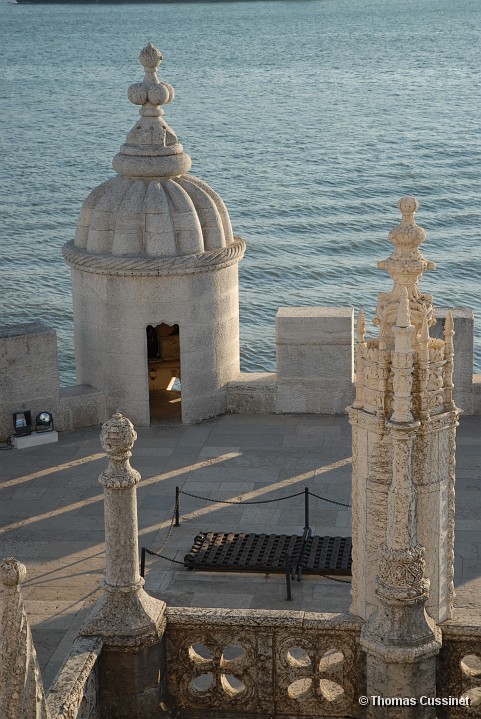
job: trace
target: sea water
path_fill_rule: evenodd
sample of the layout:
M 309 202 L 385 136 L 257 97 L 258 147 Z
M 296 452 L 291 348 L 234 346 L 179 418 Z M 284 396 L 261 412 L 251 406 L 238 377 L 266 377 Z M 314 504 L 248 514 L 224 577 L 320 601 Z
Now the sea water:
M 393 250 L 386 235 L 399 221 L 398 198 L 414 193 L 421 203 L 416 220 L 429 231 L 421 251 L 438 266 L 422 278 L 421 289 L 432 293 L 438 306 L 472 307 L 476 315 L 476 370 L 481 371 L 480 226 L 481 222 L 481 6 L 478 0 L 301 0 L 271 2 L 151 4 L 16 4 L 0 0 L 1 203 L 0 288 L 0 323 L 23 322 L 41 318 L 58 331 L 62 383 L 74 383 L 74 366 L 70 272 L 60 255 L 63 243 L 73 238 L 78 211 L 89 191 L 113 174 L 110 163 L 136 119 L 138 110 L 126 100 L 128 84 L 143 79 L 137 53 L 150 40 L 165 53 L 158 76 L 176 87 L 176 99 L 166 109 L 166 118 L 193 159 L 192 172 L 206 181 L 225 199 L 236 234 L 247 241 L 247 255 L 240 265 L 242 369 L 246 371 L 273 371 L 275 364 L 275 314 L 280 305 L 361 305 L 372 319 L 378 291 L 390 290 L 392 280 L 375 266 Z

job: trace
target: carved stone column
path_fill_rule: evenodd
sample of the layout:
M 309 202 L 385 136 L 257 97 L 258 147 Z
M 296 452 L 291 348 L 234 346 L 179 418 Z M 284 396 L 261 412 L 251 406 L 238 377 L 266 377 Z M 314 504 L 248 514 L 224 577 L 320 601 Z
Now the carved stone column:
M 379 294 L 375 323 L 380 327 L 379 338 L 365 340 L 362 315 L 359 322 L 355 404 L 348 410 L 353 429 L 353 574 L 351 611 L 366 619 L 360 641 L 367 655 L 367 695 L 382 698 L 436 696 L 435 656 L 441 647 L 441 634 L 435 623 L 451 617 L 453 596 L 454 500 L 454 441 L 458 412 L 452 400 L 452 321 L 446 321 L 445 340 L 429 338 L 429 327 L 435 323 L 432 296 L 420 292 L 418 282 L 423 272 L 436 266 L 424 259 L 418 248 L 427 233 L 413 221 L 418 204 L 414 197 L 400 199 L 401 224 L 388 235 L 395 248 L 390 257 L 377 266 L 390 272 L 393 282 L 392 292 Z M 436 709 L 417 705 L 390 706 L 370 701 L 368 716 L 373 718 L 433 719 Z
M 380 329 L 379 338 L 365 338 L 363 317 L 359 318 L 356 366 L 356 401 L 349 410 L 353 433 L 353 572 L 351 612 L 367 619 L 380 603 L 375 590 L 382 545 L 388 538 L 388 508 L 395 498 L 391 496 L 394 468 L 400 463 L 393 454 L 402 450 L 393 442 L 388 423 L 418 422 L 406 460 L 410 463 L 412 504 L 417 542 L 425 548 L 426 575 L 430 582 L 427 610 L 437 623 L 451 618 L 453 614 L 455 442 L 458 411 L 452 400 L 453 346 L 453 328 L 451 319 L 446 320 L 445 340 L 430 338 L 429 329 L 436 321 L 431 294 L 420 292 L 419 281 L 424 271 L 435 269 L 434 263 L 425 259 L 418 248 L 426 236 L 426 231 L 417 225 L 414 218 L 418 203 L 414 197 L 404 197 L 399 202 L 403 220 L 388 234 L 395 248 L 388 259 L 378 263 L 378 267 L 389 272 L 393 281 L 392 292 L 380 292 L 374 322 Z M 406 322 L 406 311 L 409 315 L 409 328 Z M 403 317 L 398 318 L 401 305 Z
M 0 633 L 0 718 L 5 719 L 50 719 L 45 700 L 44 690 L 30 629 L 24 607 L 20 586 L 26 576 L 26 567 L 12 557 L 2 561 L 0 565 L 0 577 L 3 587 L 3 610 L 1 614 Z
M 135 719 L 152 715 L 160 702 L 160 684 L 164 663 L 163 635 L 165 628 L 165 603 L 149 596 L 143 589 L 144 580 L 139 575 L 136 487 L 141 475 L 130 466 L 131 449 L 137 437 L 132 422 L 118 413 L 102 426 L 101 442 L 109 458 L 109 466 L 99 477 L 99 482 L 104 488 L 104 501 L 106 566 L 103 596 L 80 632 L 88 636 L 100 636 L 105 640 L 99 664 L 100 705 L 103 719 Z

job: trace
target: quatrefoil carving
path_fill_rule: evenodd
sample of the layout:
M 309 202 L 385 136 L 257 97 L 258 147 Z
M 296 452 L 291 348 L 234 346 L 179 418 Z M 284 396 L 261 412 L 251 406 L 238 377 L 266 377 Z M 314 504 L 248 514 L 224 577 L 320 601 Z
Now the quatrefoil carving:
M 345 659 L 343 652 L 336 648 L 322 649 L 309 649 L 297 646 L 288 648 L 286 656 L 290 677 L 293 681 L 287 686 L 287 693 L 290 699 L 300 702 L 314 696 L 320 697 L 333 704 L 343 700 L 346 696 L 342 685 Z M 312 676 L 306 676 L 307 672 Z M 295 678 L 299 674 L 304 675 Z
M 460 666 L 463 677 L 463 683 L 470 688 L 463 693 L 463 697 L 470 699 L 470 708 L 479 707 L 481 706 L 481 657 L 475 654 L 468 654 L 463 657 L 460 662 Z
M 221 692 L 232 700 L 246 694 L 246 685 L 238 676 L 242 676 L 248 661 L 246 649 L 240 644 L 229 644 L 225 646 L 218 644 L 209 647 L 199 642 L 188 646 L 188 652 L 194 674 L 189 686 L 190 693 L 198 698 L 208 694 Z

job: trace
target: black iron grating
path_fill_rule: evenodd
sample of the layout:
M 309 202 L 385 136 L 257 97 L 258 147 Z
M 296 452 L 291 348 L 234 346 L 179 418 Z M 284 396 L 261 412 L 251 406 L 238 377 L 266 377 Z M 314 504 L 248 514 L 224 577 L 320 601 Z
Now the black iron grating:
M 311 536 L 307 538 L 297 535 L 283 535 L 244 533 L 202 532 L 196 536 L 191 550 L 184 558 L 184 566 L 189 569 L 208 571 L 285 572 L 285 554 L 290 556 L 290 564 L 293 571 L 309 574 L 351 574 L 351 538 Z

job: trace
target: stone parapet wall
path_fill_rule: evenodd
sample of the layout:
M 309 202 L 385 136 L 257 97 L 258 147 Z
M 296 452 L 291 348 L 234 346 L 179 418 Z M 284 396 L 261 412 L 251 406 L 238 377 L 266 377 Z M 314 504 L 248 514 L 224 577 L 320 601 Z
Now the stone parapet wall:
M 457 706 L 443 707 L 438 716 L 447 719 L 466 719 L 481 716 L 481 626 L 477 625 L 472 626 L 459 624 L 455 622 L 447 622 L 441 625 L 443 642 L 437 661 L 437 696 L 442 697 L 460 697 L 464 696 L 470 698 L 470 706 Z
M 97 637 L 77 637 L 65 662 L 55 679 L 47 696 L 47 703 L 50 719 L 100 719 L 98 671 L 98 661 L 102 647 L 102 640 Z
M 167 695 L 164 702 L 177 717 L 264 716 L 287 717 L 355 717 L 358 713 L 358 697 L 365 694 L 364 659 L 359 642 L 361 621 L 350 615 L 262 610 L 168 608 L 167 614 L 166 652 L 167 670 Z
M 353 400 L 354 390 L 351 358 L 353 345 L 352 308 L 298 307 L 280 309 L 277 318 L 277 373 L 236 373 L 237 360 L 232 360 L 231 373 L 237 376 L 227 380 L 227 412 L 246 414 L 293 413 L 342 414 Z M 59 388 L 56 332 L 42 323 L 36 322 L 0 327 L 0 440 L 6 440 L 13 432 L 12 413 L 30 408 L 33 416 L 43 409 L 53 412 L 55 428 L 61 431 L 78 429 L 103 423 L 106 417 L 106 400 L 102 389 L 85 384 Z M 452 311 L 454 323 L 454 400 L 465 414 L 481 414 L 481 374 L 473 375 L 473 310 L 458 308 Z M 225 412 L 225 394 L 218 390 L 211 398 L 204 396 L 198 400 L 205 405 L 210 401 L 213 407 L 207 414 Z M 442 336 L 446 313 L 446 308 L 436 308 L 437 324 L 430 330 L 433 337 Z M 233 358 L 238 336 L 234 330 L 228 338 L 227 354 Z M 192 352 L 194 364 L 199 361 L 198 353 Z M 183 356 L 189 368 L 189 354 Z M 193 417 L 197 410 L 192 407 Z
M 106 407 L 105 396 L 102 391 L 90 386 L 91 385 L 77 385 L 60 389 L 59 405 L 59 409 L 56 421 L 56 428 L 61 431 L 68 430 L 74 430 L 102 424 L 106 419 Z
M 12 413 L 30 410 L 34 421 L 36 413 L 46 410 L 56 414 L 59 400 L 59 386 L 56 332 L 41 321 L 16 325 L 8 325 L 0 328 L 0 440 L 4 440 L 14 433 Z

